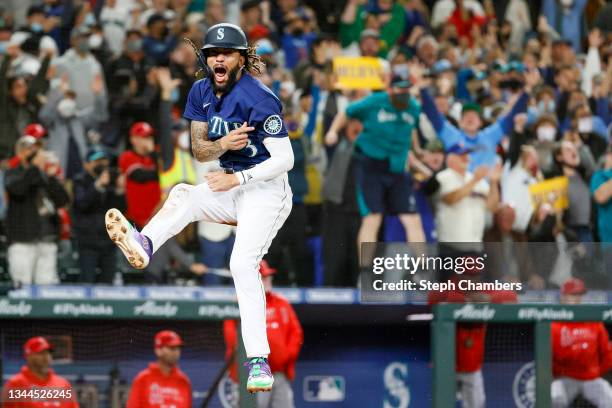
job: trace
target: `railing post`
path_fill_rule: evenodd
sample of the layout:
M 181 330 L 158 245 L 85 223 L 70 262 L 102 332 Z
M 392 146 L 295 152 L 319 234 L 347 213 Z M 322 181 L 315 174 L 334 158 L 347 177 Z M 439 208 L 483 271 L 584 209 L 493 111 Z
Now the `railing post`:
M 549 408 L 551 404 L 552 361 L 551 342 L 551 323 L 548 321 L 539 321 L 535 323 L 535 358 L 536 380 L 536 408 Z

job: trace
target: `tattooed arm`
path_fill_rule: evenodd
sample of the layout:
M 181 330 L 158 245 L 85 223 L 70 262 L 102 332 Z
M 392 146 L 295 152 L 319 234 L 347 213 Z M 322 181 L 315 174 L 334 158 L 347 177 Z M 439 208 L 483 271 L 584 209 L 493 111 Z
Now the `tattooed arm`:
M 254 130 L 254 127 L 248 127 L 245 122 L 241 127 L 233 130 L 225 136 L 213 141 L 208 140 L 208 123 L 193 120 L 191 123 L 191 133 L 192 151 L 195 158 L 201 162 L 216 160 L 228 150 L 240 150 L 246 146 L 248 137 L 247 132 Z

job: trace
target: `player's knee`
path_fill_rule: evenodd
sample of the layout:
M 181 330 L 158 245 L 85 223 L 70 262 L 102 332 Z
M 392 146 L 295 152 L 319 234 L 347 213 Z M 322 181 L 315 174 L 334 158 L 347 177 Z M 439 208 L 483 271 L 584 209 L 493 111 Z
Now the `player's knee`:
M 372 213 L 362 218 L 362 225 L 363 225 L 367 227 L 375 228 L 380 226 L 382 222 L 383 216 L 381 213 Z
M 187 200 L 193 187 L 191 185 L 183 183 L 179 183 L 173 187 L 170 191 L 166 204 L 171 207 L 176 207 L 178 206 Z
M 258 269 L 257 262 L 253 259 L 247 257 L 236 255 L 232 255 L 230 259 L 230 269 L 232 274 L 239 273 L 243 273 Z

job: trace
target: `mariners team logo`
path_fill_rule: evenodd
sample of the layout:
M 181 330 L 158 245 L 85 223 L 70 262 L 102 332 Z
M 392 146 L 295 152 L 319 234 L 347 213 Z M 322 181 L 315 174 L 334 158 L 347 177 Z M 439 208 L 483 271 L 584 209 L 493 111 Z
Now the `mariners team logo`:
M 239 393 L 238 384 L 233 381 L 227 371 L 219 383 L 217 390 L 220 402 L 223 408 L 234 408 L 238 406 L 239 400 Z
M 534 362 L 529 362 L 521 367 L 515 376 L 513 383 L 513 396 L 515 404 L 519 408 L 535 408 L 535 367 Z
M 279 115 L 270 115 L 265 121 L 263 126 L 266 133 L 273 135 L 278 134 L 282 129 L 282 121 Z

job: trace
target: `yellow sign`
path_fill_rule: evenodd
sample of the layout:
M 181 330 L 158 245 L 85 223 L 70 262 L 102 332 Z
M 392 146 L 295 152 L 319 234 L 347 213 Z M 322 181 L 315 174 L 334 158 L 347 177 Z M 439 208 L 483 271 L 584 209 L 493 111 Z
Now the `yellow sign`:
M 335 76 L 337 80 L 335 85 L 337 89 L 369 89 L 373 90 L 378 89 L 383 89 L 385 86 L 383 80 L 383 67 L 379 58 L 371 57 L 335 57 L 333 60 L 333 67 Z
M 561 176 L 530 185 L 529 187 L 529 191 L 533 207 L 537 209 L 543 204 L 547 203 L 557 210 L 562 210 L 568 208 L 569 203 L 568 196 L 568 189 L 569 181 L 567 177 Z

